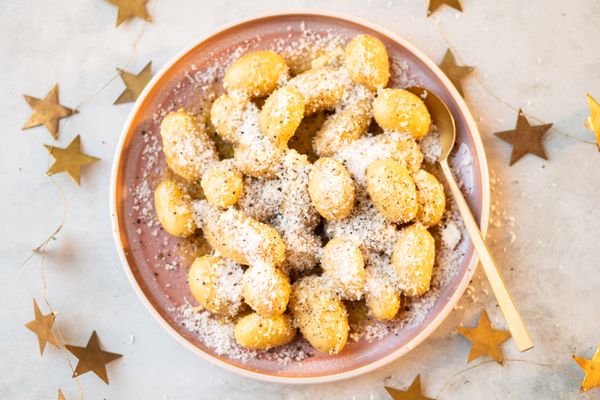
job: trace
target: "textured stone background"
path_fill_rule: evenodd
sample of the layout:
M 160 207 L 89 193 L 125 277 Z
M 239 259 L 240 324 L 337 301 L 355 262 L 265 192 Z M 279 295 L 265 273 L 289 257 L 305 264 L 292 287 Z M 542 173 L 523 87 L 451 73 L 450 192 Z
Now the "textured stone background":
M 488 309 L 497 326 L 505 326 L 480 272 L 458 307 L 430 338 L 402 359 L 375 372 L 346 382 L 302 387 L 257 383 L 211 366 L 173 341 L 143 308 L 123 275 L 112 242 L 108 205 L 109 173 L 117 136 L 132 105 L 111 105 L 124 88 L 118 78 L 102 88 L 120 66 L 136 72 L 152 59 L 155 71 L 181 48 L 219 26 L 250 15 L 299 7 L 317 7 L 356 14 L 404 36 L 439 63 L 447 47 L 432 19 L 426 19 L 426 0 L 382 1 L 244 1 L 150 0 L 148 4 L 155 23 L 145 25 L 139 19 L 114 29 L 116 10 L 101 0 L 3 1 L 0 18 L 2 155 L 0 159 L 0 203 L 2 208 L 0 257 L 3 300 L 0 309 L 0 399 L 54 399 L 59 385 L 70 400 L 78 395 L 61 353 L 50 347 L 40 359 L 34 337 L 22 326 L 32 318 L 31 297 L 42 299 L 37 260 L 20 269 L 16 268 L 33 246 L 41 242 L 61 219 L 61 194 L 43 175 L 48 161 L 42 144 L 50 142 L 49 134 L 41 128 L 25 132 L 19 131 L 30 111 L 21 94 L 42 96 L 58 81 L 62 104 L 73 106 L 87 100 L 63 128 L 59 146 L 66 145 L 77 132 L 83 134 L 85 150 L 103 160 L 85 169 L 81 190 L 62 176 L 58 177 L 68 200 L 67 222 L 58 242 L 49 248 L 47 274 L 52 303 L 61 313 L 60 326 L 72 343 L 85 343 L 93 327 L 99 332 L 104 348 L 125 354 L 123 359 L 108 366 L 111 383 L 108 387 L 91 374 L 81 377 L 88 399 L 235 399 L 239 398 L 288 399 L 346 398 L 367 399 L 387 398 L 383 384 L 404 388 L 421 372 L 426 396 L 437 397 L 445 382 L 466 366 L 469 342 L 453 333 L 459 324 L 474 325 L 483 306 Z M 491 169 L 494 208 L 489 241 L 533 334 L 537 348 L 521 356 L 511 341 L 504 345 L 505 356 L 555 364 L 581 380 L 582 374 L 570 357 L 574 353 L 590 358 L 600 341 L 600 205 L 600 155 L 596 149 L 551 131 L 544 140 L 550 162 L 529 156 L 508 169 L 510 146 L 493 136 L 491 132 L 513 128 L 517 114 L 488 94 L 473 77 L 465 81 L 466 99 L 480 126 Z M 586 91 L 600 99 L 600 4 L 597 0 L 463 1 L 463 15 L 446 8 L 434 17 L 466 62 L 477 67 L 477 75 L 494 93 L 514 105 L 581 138 L 593 138 L 581 125 L 587 113 Z M 444 389 L 439 399 L 579 399 L 578 383 L 560 370 L 513 362 L 503 367 L 490 363 L 456 377 Z

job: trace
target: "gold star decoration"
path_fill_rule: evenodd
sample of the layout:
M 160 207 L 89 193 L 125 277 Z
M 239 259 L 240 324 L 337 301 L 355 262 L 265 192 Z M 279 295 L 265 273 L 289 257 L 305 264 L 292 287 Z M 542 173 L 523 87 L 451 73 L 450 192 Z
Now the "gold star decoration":
M 552 123 L 534 126 L 530 125 L 527 119 L 520 108 L 519 110 L 515 130 L 496 132 L 495 135 L 512 145 L 512 150 L 510 162 L 511 166 L 526 154 L 531 153 L 546 160 L 548 159 L 546 155 L 541 141 L 546 132 L 551 128 Z
M 429 398 L 422 395 L 421 386 L 420 375 L 417 375 L 407 390 L 403 391 L 389 387 L 385 387 L 386 390 L 394 400 L 433 400 Z
M 441 69 L 447 76 L 457 89 L 462 96 L 464 96 L 461 81 L 465 77 L 475 69 L 471 66 L 461 66 L 457 65 L 456 60 L 449 48 L 446 52 L 441 64 L 439 66 Z
M 81 142 L 80 137 L 78 134 L 67 147 L 63 149 L 55 146 L 45 145 L 45 147 L 49 153 L 54 157 L 55 161 L 45 174 L 52 175 L 62 172 L 67 172 L 75 182 L 79 185 L 80 181 L 81 167 L 99 160 L 99 158 L 94 157 L 81 153 Z
M 69 116 L 77 112 L 77 111 L 61 105 L 59 103 L 59 87 L 56 83 L 52 90 L 47 94 L 45 98 L 41 99 L 26 95 L 23 96 L 33 111 L 31 115 L 23 127 L 23 130 L 43 125 L 47 128 L 55 139 L 58 138 L 59 130 L 59 120 Z
M 430 0 L 428 10 L 428 16 L 429 16 L 434 13 L 437 9 L 443 5 L 446 5 L 455 9 L 461 12 L 463 11 L 460 3 L 459 0 Z
M 143 19 L 147 21 L 151 21 L 151 18 L 146 8 L 146 4 L 147 0 L 105 0 L 109 3 L 117 7 L 118 11 L 116 23 L 116 28 L 123 22 L 131 18 L 136 17 Z
M 58 395 L 57 400 L 66 400 L 64 395 L 62 391 L 60 390 L 62 389 L 58 389 Z
M 135 101 L 139 96 L 144 88 L 152 77 L 151 66 L 152 62 L 150 61 L 137 75 L 120 69 L 117 69 L 126 86 L 126 88 L 117 99 L 114 103 L 114 105 L 131 102 Z
M 600 151 L 600 104 L 589 94 L 587 94 L 587 98 L 590 110 L 590 116 L 586 119 L 585 126 L 594 132 L 598 148 L 598 151 Z
M 479 320 L 478 326 L 474 328 L 458 327 L 457 331 L 472 343 L 471 349 L 467 361 L 468 363 L 482 355 L 489 355 L 492 359 L 501 364 L 503 363 L 503 357 L 499 346 L 511 336 L 510 332 L 505 330 L 500 330 L 494 329 L 491 325 L 487 312 L 484 309 Z
M 600 388 L 600 344 L 591 360 L 585 359 L 574 355 L 573 358 L 581 368 L 584 372 L 585 376 L 581 384 L 581 391 L 588 391 L 594 388 Z
M 38 341 L 40 353 L 42 356 L 48 342 L 58 348 L 61 347 L 57 339 L 52 330 L 55 318 L 55 314 L 52 313 L 44 316 L 34 298 L 33 302 L 35 319 L 25 324 L 27 328 L 36 334 Z
M 93 332 L 85 348 L 71 345 L 66 345 L 67 350 L 71 352 L 79 360 L 73 374 L 73 377 L 79 376 L 88 372 L 92 371 L 107 384 L 109 384 L 108 376 L 105 365 L 110 362 L 122 357 L 122 355 L 101 350 L 99 340 L 96 331 Z

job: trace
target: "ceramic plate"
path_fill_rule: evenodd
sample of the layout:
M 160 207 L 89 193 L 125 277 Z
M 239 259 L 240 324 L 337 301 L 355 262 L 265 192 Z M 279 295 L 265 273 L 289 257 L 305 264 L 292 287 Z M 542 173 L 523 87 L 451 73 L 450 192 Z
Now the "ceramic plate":
M 245 362 L 218 355 L 179 323 L 177 309 L 190 297 L 187 286 L 185 265 L 176 266 L 181 243 L 158 228 L 151 200 L 154 186 L 166 167 L 160 150 L 158 127 L 165 110 L 185 107 L 199 113 L 203 99 L 211 93 L 198 93 L 198 86 L 205 86 L 219 77 L 215 74 L 239 47 L 253 50 L 273 47 L 277 43 L 290 43 L 301 38 L 308 31 L 318 35 L 334 35 L 348 39 L 358 34 L 368 34 L 378 37 L 386 46 L 391 58 L 402 61 L 403 66 L 408 68 L 408 79 L 436 93 L 447 103 L 456 121 L 458 143 L 473 161 L 462 163 L 471 181 L 468 200 L 484 232 L 487 227 L 489 204 L 489 186 L 486 159 L 476 125 L 465 103 L 450 82 L 430 59 L 404 39 L 373 24 L 350 17 L 320 12 L 301 12 L 264 16 L 243 21 L 203 38 L 177 55 L 155 75 L 135 104 L 124 127 L 116 150 L 112 174 L 110 202 L 116 246 L 127 277 L 147 308 L 168 332 L 187 348 L 215 364 L 252 378 L 270 381 L 293 383 L 313 383 L 343 379 L 367 372 L 398 358 L 421 342 L 436 329 L 458 301 L 473 274 L 477 260 L 468 238 L 463 248 L 464 255 L 456 273 L 441 289 L 439 297 L 422 322 L 376 341 L 351 343 L 338 355 L 320 355 L 286 365 L 263 359 L 251 359 Z M 396 84 L 407 77 L 395 76 Z

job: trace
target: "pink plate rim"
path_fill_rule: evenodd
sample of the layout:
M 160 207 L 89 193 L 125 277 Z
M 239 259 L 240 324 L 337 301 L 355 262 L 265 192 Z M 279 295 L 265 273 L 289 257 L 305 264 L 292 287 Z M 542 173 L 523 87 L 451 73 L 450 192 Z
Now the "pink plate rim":
M 477 126 L 464 100 L 450 81 L 433 61 L 404 38 L 376 24 L 363 19 L 337 12 L 301 8 L 278 12 L 254 15 L 220 27 L 203 36 L 171 58 L 153 77 L 141 93 L 129 114 L 118 141 L 112 166 L 110 186 L 110 206 L 112 230 L 118 256 L 124 271 L 131 285 L 143 304 L 165 330 L 187 349 L 200 356 L 211 363 L 248 378 L 274 383 L 299 384 L 308 384 L 332 382 L 350 378 L 370 372 L 395 360 L 414 348 L 429 336 L 444 320 L 460 299 L 473 275 L 478 262 L 477 254 L 473 252 L 468 268 L 456 290 L 443 308 L 426 327 L 402 347 L 376 361 L 364 366 L 339 373 L 309 377 L 285 377 L 266 374 L 237 367 L 206 353 L 188 341 L 170 326 L 154 308 L 134 277 L 124 252 L 117 212 L 117 187 L 119 166 L 125 142 L 135 116 L 143 101 L 163 75 L 181 58 L 195 47 L 222 31 L 246 23 L 266 18 L 306 15 L 337 18 L 358 24 L 374 30 L 390 38 L 414 54 L 442 81 L 458 105 L 465 119 L 475 147 L 481 181 L 481 211 L 480 228 L 485 237 L 488 226 L 490 202 L 489 172 L 484 149 Z

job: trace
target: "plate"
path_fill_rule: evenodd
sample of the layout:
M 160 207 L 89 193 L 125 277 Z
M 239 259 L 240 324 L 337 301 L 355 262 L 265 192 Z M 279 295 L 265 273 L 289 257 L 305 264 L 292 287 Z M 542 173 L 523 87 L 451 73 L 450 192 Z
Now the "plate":
M 113 163 L 110 199 L 114 238 L 121 263 L 132 286 L 146 307 L 164 329 L 188 349 L 217 365 L 248 377 L 273 382 L 296 383 L 315 383 L 345 379 L 371 371 L 396 359 L 415 347 L 436 329 L 453 308 L 465 290 L 477 264 L 477 258 L 467 237 L 462 248 L 464 254 L 453 277 L 441 289 L 438 298 L 420 323 L 372 342 L 363 340 L 349 344 L 339 355 L 320 355 L 286 365 L 266 359 L 238 360 L 219 355 L 183 326 L 178 319 L 179 309 L 189 297 L 185 265 L 177 265 L 178 253 L 181 243 L 158 228 L 152 204 L 152 191 L 165 167 L 158 137 L 158 126 L 167 109 L 185 107 L 201 113 L 202 99 L 215 95 L 209 91 L 198 94 L 198 87 L 205 87 L 214 81 L 226 60 L 236 56 L 235 49 L 256 50 L 297 41 L 309 34 L 336 36 L 347 39 L 359 34 L 373 35 L 384 42 L 392 59 L 402 60 L 402 71 L 408 66 L 408 76 L 396 77 L 396 81 L 408 79 L 436 93 L 447 103 L 455 118 L 457 130 L 457 146 L 469 156 L 469 161 L 461 164 L 470 180 L 467 199 L 484 233 L 487 228 L 489 205 L 489 183 L 486 159 L 476 124 L 462 98 L 449 80 L 429 58 L 403 38 L 371 23 L 352 17 L 318 11 L 302 11 L 252 18 L 221 29 L 199 40 L 195 44 L 179 53 L 156 74 L 135 103 L 120 136 Z

